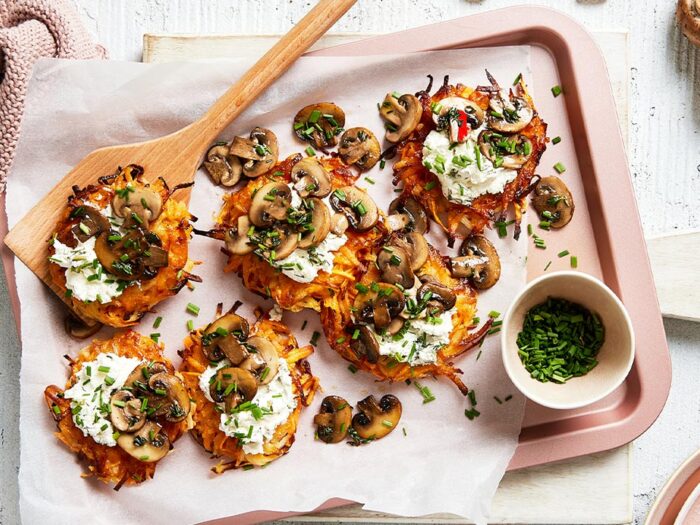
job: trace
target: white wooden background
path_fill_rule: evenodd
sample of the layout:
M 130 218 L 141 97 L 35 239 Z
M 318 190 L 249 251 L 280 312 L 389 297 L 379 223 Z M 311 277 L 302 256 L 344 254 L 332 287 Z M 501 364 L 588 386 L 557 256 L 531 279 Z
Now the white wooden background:
M 674 0 L 539 0 L 537 4 L 548 5 L 563 10 L 593 30 L 626 28 L 630 33 L 630 124 L 629 159 L 646 235 L 700 228 L 700 139 L 697 134 L 700 121 L 700 53 L 687 43 L 677 30 L 673 21 Z M 87 26 L 108 49 L 113 59 L 140 60 L 142 33 L 233 33 L 264 34 L 284 32 L 314 3 L 310 0 L 75 0 Z M 640 522 L 664 481 L 681 461 L 700 446 L 700 398 L 698 394 L 698 372 L 700 368 L 700 325 L 679 321 L 665 321 L 674 367 L 674 382 L 666 409 L 654 426 L 635 443 L 634 477 L 635 521 Z M 5 284 L 0 278 L 0 465 L 0 525 L 18 523 L 16 478 L 18 466 L 18 388 L 19 348 L 7 300 Z M 523 3 L 523 0 L 359 0 L 359 4 L 336 26 L 335 31 L 354 32 L 388 32 L 501 7 Z

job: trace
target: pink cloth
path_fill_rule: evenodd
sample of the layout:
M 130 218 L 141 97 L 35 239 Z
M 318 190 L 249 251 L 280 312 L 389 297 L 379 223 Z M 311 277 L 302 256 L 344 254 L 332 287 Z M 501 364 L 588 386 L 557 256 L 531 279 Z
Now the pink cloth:
M 82 24 L 80 18 L 73 5 L 67 0 L 0 0 L 0 194 L 5 190 L 6 177 L 9 173 L 18 139 L 28 81 L 35 61 L 42 57 L 73 58 L 77 59 L 104 58 L 106 53 L 103 47 L 96 45 Z

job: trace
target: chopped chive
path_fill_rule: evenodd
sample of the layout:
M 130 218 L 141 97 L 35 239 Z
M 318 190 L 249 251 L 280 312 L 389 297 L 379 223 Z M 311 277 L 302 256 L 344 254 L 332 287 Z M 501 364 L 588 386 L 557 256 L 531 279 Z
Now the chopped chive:
M 571 256 L 570 260 L 570 264 L 571 268 L 577 268 L 578 264 L 578 261 L 577 256 Z
M 311 157 L 315 156 L 316 153 L 313 147 L 309 146 L 305 149 L 306 154 L 310 157 Z
M 566 256 L 570 254 L 571 253 L 567 250 L 563 250 L 557 254 L 559 258 L 565 257 Z
M 511 85 L 516 86 L 522 79 L 522 73 L 519 73 L 518 75 L 513 82 L 513 84 Z
M 545 266 L 543 271 L 547 271 L 551 265 L 552 263 L 551 259 L 546 265 L 547 266 Z
M 381 159 L 379 165 L 380 169 L 384 169 L 386 163 L 385 159 Z
M 552 138 L 552 144 L 555 145 L 561 142 L 561 137 L 559 136 Z
M 160 335 L 162 334 L 158 333 L 152 333 L 151 332 L 150 337 L 154 342 L 158 343 Z
M 493 310 L 489 312 L 488 317 L 489 317 L 493 319 L 497 319 L 501 314 L 500 312 Z
M 476 418 L 480 415 L 480 413 L 477 409 L 473 408 L 472 408 L 468 410 L 465 410 L 464 414 L 470 421 L 475 419 Z
M 551 88 L 551 91 L 554 97 L 558 97 L 562 92 L 562 90 L 561 86 L 557 85 L 556 85 Z
M 358 369 L 355 365 L 351 364 L 347 367 L 350 372 L 354 374 L 358 371 Z
M 314 331 L 310 340 L 310 344 L 314 346 L 316 346 L 318 342 L 319 336 L 320 338 L 320 334 L 318 331 Z
M 337 338 L 336 343 L 341 344 L 345 342 L 346 338 L 344 336 L 340 336 L 342 337 Z
M 159 317 L 156 318 L 153 324 L 153 328 L 156 329 L 160 326 L 161 323 L 163 318 L 159 316 Z
M 61 412 L 60 408 L 56 405 L 54 404 L 52 407 L 54 413 L 60 416 Z
M 197 306 L 192 303 L 188 303 L 186 309 L 187 312 L 195 316 L 198 316 L 200 311 L 200 307 Z
M 527 226 L 527 230 L 528 236 L 532 236 L 533 232 L 532 224 L 528 224 Z
M 186 324 L 188 331 L 190 331 L 190 332 L 194 330 L 193 322 L 192 320 L 188 320 Z
M 425 190 L 428 191 L 432 190 L 436 185 L 436 183 L 435 181 L 431 181 L 427 183 L 426 183 L 424 187 Z
M 109 372 L 111 368 L 107 366 L 99 366 L 98 369 L 99 372 L 107 373 Z
M 564 173 L 566 170 L 566 168 L 560 161 L 553 166 L 556 171 L 560 174 Z

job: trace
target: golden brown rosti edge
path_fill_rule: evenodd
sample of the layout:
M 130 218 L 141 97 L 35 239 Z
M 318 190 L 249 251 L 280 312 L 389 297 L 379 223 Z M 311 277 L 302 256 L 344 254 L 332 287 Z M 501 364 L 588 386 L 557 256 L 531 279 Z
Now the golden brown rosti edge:
M 100 178 L 98 184 L 75 190 L 68 200 L 68 205 L 56 227 L 55 237 L 61 242 L 73 247 L 76 243 L 72 229 L 82 221 L 75 213 L 81 206 L 92 206 L 101 210 L 110 205 L 116 193 L 129 185 L 134 188 L 147 187 L 159 193 L 163 202 L 161 214 L 149 226 L 149 231 L 157 235 L 168 254 L 167 266 L 159 268 L 155 277 L 126 287 L 120 295 L 104 305 L 98 301 L 85 302 L 71 296 L 68 300 L 74 311 L 84 318 L 88 318 L 113 327 L 126 327 L 135 325 L 144 315 L 160 302 L 176 294 L 188 282 L 188 242 L 192 229 L 190 223 L 191 216 L 185 204 L 172 198 L 172 194 L 177 188 L 170 189 L 161 177 L 149 184 L 144 180 L 142 167 L 130 165 L 113 175 Z M 67 291 L 65 269 L 50 261 L 49 270 L 51 278 L 65 296 Z M 53 247 L 49 245 L 49 258 L 55 253 Z
M 411 135 L 397 146 L 397 159 L 394 165 L 394 184 L 402 184 L 404 197 L 410 195 L 417 199 L 435 222 L 452 238 L 464 237 L 471 233 L 480 233 L 494 221 L 504 221 L 512 205 L 515 218 L 514 235 L 519 236 L 522 213 L 526 205 L 526 197 L 531 189 L 531 184 L 541 156 L 546 149 L 547 137 L 547 125 L 538 114 L 524 82 L 521 78 L 516 88 L 522 97 L 529 102 L 535 113 L 531 121 L 520 133 L 532 141 L 532 155 L 518 171 L 516 178 L 506 185 L 502 193 L 481 195 L 472 201 L 469 206 L 451 202 L 443 195 L 438 178 L 423 165 L 422 151 L 424 139 L 436 126 L 432 119 L 432 105 L 447 97 L 461 97 L 472 101 L 488 112 L 489 98 L 487 94 L 461 84 L 454 85 L 444 84 L 432 96 L 425 91 L 418 93 L 423 109 L 421 121 Z
M 44 396 L 51 416 L 55 419 L 58 430 L 55 434 L 58 439 L 87 464 L 87 471 L 82 474 L 83 477 L 94 477 L 105 483 L 114 484 L 117 491 L 122 485 L 136 485 L 154 477 L 157 462 L 147 463 L 134 458 L 118 446 L 111 447 L 97 443 L 89 436 L 85 436 L 80 428 L 74 422 L 71 411 L 71 401 L 63 397 L 63 393 L 75 383 L 78 371 L 82 368 L 83 363 L 95 360 L 100 353 L 113 353 L 123 357 L 139 358 L 146 362 L 161 363 L 172 374 L 177 374 L 171 362 L 163 356 L 163 346 L 136 332 L 127 330 L 108 340 L 95 340 L 81 351 L 75 359 L 70 361 L 70 376 L 64 390 L 53 384 L 45 389 Z M 172 444 L 192 425 L 191 412 L 187 418 L 179 422 L 158 421 Z
M 348 240 L 335 254 L 333 270 L 330 274 L 322 270 L 311 283 L 300 283 L 287 276 L 254 253 L 243 255 L 236 255 L 228 253 L 223 249 L 228 258 L 224 271 L 237 273 L 241 278 L 246 288 L 264 297 L 271 297 L 281 308 L 295 312 L 308 308 L 320 312 L 321 303 L 345 288 L 352 285 L 356 269 L 366 270 L 369 256 L 373 245 L 381 236 L 383 227 L 380 220 L 374 228 L 360 233 L 349 228 L 345 233 Z M 237 192 L 227 194 L 224 198 L 224 203 L 217 221 L 220 232 L 236 224 L 238 217 L 248 213 L 254 193 L 267 183 L 283 181 L 289 183 L 293 166 L 303 158 L 300 154 L 294 154 L 278 164 L 267 174 L 252 180 Z M 321 163 L 332 175 L 331 183 L 334 190 L 346 186 L 353 185 L 358 175 L 344 165 L 339 158 L 321 158 Z
M 201 329 L 192 331 L 184 340 L 184 349 L 181 353 L 183 360 L 180 370 L 191 397 L 195 401 L 196 407 L 193 415 L 194 423 L 191 433 L 195 440 L 208 452 L 220 460 L 211 470 L 217 474 L 233 469 L 256 467 L 261 467 L 281 457 L 287 453 L 294 442 L 299 416 L 303 408 L 309 406 L 319 385 L 319 380 L 312 373 L 306 358 L 314 352 L 310 345 L 300 347 L 290 330 L 282 323 L 261 317 L 250 329 L 250 336 L 262 336 L 273 344 L 280 358 L 286 360 L 292 379 L 292 386 L 297 402 L 296 407 L 286 421 L 276 428 L 273 438 L 263 444 L 263 454 L 246 454 L 236 438 L 227 436 L 220 428 L 221 413 L 216 404 L 206 398 L 199 385 L 200 376 L 210 364 L 203 351 Z
M 447 345 L 437 352 L 437 359 L 435 363 L 412 366 L 404 362 L 397 362 L 393 357 L 381 355 L 376 363 L 369 362 L 365 357 L 358 355 L 350 346 L 352 334 L 346 329 L 353 324 L 353 306 L 357 297 L 361 292 L 354 286 L 347 288 L 344 292 L 326 300 L 321 311 L 321 320 L 325 336 L 329 344 L 338 354 L 361 370 L 367 371 L 380 380 L 395 382 L 430 377 L 447 376 L 466 396 L 468 388 L 459 377 L 462 371 L 454 365 L 454 360 L 479 344 L 485 335 L 491 323 L 490 319 L 478 331 L 474 322 L 477 300 L 477 294 L 470 286 L 467 280 L 452 277 L 445 257 L 441 256 L 437 250 L 430 245 L 428 259 L 415 274 L 418 279 L 424 280 L 428 278 L 447 286 L 456 296 L 455 311 L 452 316 L 453 328 Z M 368 272 L 358 274 L 358 282 L 371 289 L 373 283 L 380 283 L 380 274 L 375 264 L 370 264 Z

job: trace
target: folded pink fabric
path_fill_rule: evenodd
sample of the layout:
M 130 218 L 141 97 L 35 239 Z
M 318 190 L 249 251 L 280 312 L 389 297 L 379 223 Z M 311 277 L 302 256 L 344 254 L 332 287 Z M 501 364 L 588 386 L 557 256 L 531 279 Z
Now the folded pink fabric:
M 7 178 L 12 162 L 19 135 L 21 119 L 23 114 L 26 91 L 33 64 L 38 58 L 46 57 L 73 58 L 77 59 L 104 58 L 106 53 L 103 47 L 96 45 L 89 34 L 84 28 L 74 6 L 67 0 L 0 0 L 0 194 L 4 191 Z

